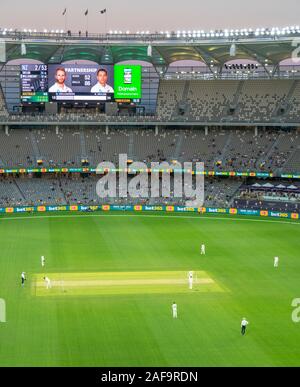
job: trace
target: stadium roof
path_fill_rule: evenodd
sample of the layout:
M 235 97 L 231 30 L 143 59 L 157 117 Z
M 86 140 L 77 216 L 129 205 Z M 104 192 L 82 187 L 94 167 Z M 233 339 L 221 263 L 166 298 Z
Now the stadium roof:
M 209 65 L 221 66 L 231 60 L 253 60 L 262 64 L 277 65 L 283 60 L 291 58 L 300 42 L 300 33 L 288 34 L 284 36 L 256 36 L 253 32 L 252 36 L 214 37 L 189 36 L 184 37 L 175 33 L 171 33 L 167 35 L 151 34 L 143 36 L 139 35 L 128 35 L 124 34 L 116 35 L 107 34 L 103 35 L 76 36 L 65 33 L 37 33 L 11 32 L 7 31 L 1 42 L 5 42 L 5 62 L 21 58 L 33 59 L 46 63 L 60 63 L 72 60 L 88 60 L 104 64 L 112 64 L 124 61 L 136 60 L 149 62 L 156 66 L 167 66 L 174 62 L 181 60 L 194 60 L 203 62 Z M 149 56 L 149 44 L 151 48 L 151 56 Z

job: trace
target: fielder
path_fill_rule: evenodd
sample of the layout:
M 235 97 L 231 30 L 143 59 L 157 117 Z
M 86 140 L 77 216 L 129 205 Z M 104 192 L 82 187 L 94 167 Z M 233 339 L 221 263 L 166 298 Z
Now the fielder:
M 205 255 L 205 244 L 201 244 L 201 255 Z
M 44 267 L 45 265 L 45 257 L 43 256 L 41 256 L 41 266 Z
M 279 257 L 275 256 L 277 257 L 274 257 L 274 267 L 278 267 L 279 261 Z
M 172 305 L 172 310 L 173 318 L 177 318 L 177 305 L 174 301 Z
M 48 289 L 52 287 L 52 285 L 50 279 L 48 277 L 44 277 L 44 278 L 46 285 L 47 290 Z
M 21 283 L 22 287 L 24 287 L 26 278 L 25 274 L 27 273 L 23 272 L 21 274 Z
M 194 288 L 193 287 L 193 273 L 194 272 L 190 271 L 188 276 L 189 288 L 190 289 Z
M 241 323 L 241 334 L 244 335 L 246 331 L 246 328 L 249 323 L 244 316 Z

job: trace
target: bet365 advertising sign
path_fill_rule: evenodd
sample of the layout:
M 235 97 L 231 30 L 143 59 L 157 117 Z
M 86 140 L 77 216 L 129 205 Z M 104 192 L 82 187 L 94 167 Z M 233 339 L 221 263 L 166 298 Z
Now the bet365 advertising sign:
M 114 68 L 114 85 L 115 83 L 114 98 L 117 99 L 141 99 L 141 66 L 137 65 L 116 65 Z

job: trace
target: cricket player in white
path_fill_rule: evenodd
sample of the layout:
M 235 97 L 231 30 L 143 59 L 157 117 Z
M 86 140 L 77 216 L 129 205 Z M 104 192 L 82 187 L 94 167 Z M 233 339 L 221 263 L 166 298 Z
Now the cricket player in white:
M 188 277 L 189 285 L 189 289 L 192 289 L 193 285 L 193 273 L 194 272 L 190 271 Z
M 201 244 L 201 255 L 205 255 L 205 244 Z
M 21 274 L 21 282 L 22 288 L 24 286 L 26 278 L 25 274 L 27 273 L 23 272 Z
M 114 93 L 114 89 L 109 85 L 107 83 L 108 77 L 108 73 L 106 69 L 102 68 L 100 68 L 97 72 L 97 80 L 98 80 L 97 84 L 92 87 L 91 89 L 91 93 L 101 93 L 99 92 L 106 93 Z
M 177 318 L 177 304 L 174 302 L 173 301 L 172 308 L 173 318 Z
M 46 285 L 47 290 L 48 289 L 52 287 L 50 279 L 48 277 L 44 277 L 44 278 Z
M 43 256 L 41 256 L 41 264 L 43 268 L 45 265 L 45 257 Z
M 244 335 L 246 330 L 246 328 L 249 323 L 244 316 L 241 322 L 241 334 Z
M 274 257 L 274 267 L 278 267 L 279 261 L 279 257 L 275 256 L 277 257 Z

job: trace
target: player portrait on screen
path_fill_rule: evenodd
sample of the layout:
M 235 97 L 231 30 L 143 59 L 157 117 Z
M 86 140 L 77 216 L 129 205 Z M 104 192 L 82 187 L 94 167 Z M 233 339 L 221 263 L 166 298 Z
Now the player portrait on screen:
M 92 87 L 91 89 L 91 93 L 114 93 L 114 89 L 109 85 L 107 83 L 108 77 L 108 73 L 106 69 L 102 68 L 100 68 L 97 72 L 97 80 L 98 80 L 97 84 Z
M 66 70 L 62 67 L 58 67 L 55 72 L 55 84 L 49 88 L 49 92 L 52 93 L 65 93 L 72 92 L 72 89 L 65 85 L 65 82 L 67 77 Z

